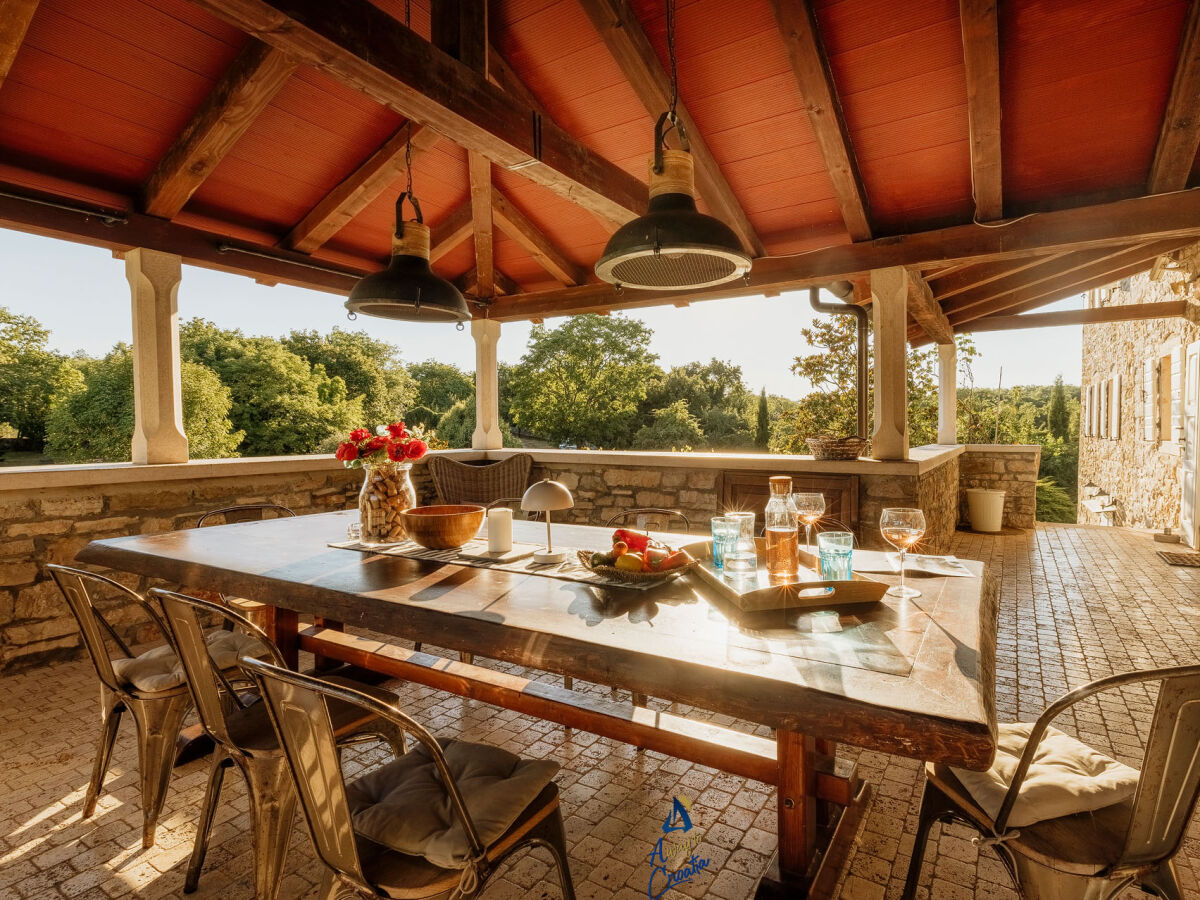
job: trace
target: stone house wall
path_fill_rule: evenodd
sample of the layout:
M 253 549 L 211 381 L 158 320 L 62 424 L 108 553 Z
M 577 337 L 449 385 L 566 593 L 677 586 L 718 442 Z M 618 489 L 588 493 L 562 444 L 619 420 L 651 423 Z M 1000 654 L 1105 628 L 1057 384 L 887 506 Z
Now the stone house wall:
M 1080 522 L 1155 529 L 1179 528 L 1181 491 L 1179 443 L 1171 440 L 1148 440 L 1145 436 L 1145 360 L 1160 359 L 1176 347 L 1184 348 L 1200 339 L 1200 329 L 1194 321 L 1178 318 L 1138 320 L 1084 326 L 1083 333 L 1082 366 L 1082 394 L 1086 399 L 1089 386 L 1101 385 L 1119 374 L 1122 391 L 1112 401 L 1120 403 L 1120 432 L 1117 437 L 1086 434 L 1081 423 L 1078 475 Z M 1164 272 L 1158 280 L 1151 280 L 1150 273 L 1137 274 L 1110 292 L 1093 292 L 1091 302 L 1110 306 L 1197 298 L 1195 285 L 1189 285 L 1180 293 L 1171 286 L 1186 285 L 1200 270 L 1200 245 L 1194 245 L 1179 253 L 1178 268 Z M 1088 509 L 1082 485 L 1092 483 L 1111 496 L 1115 510 L 1106 516 Z
M 1036 526 L 1036 484 L 1041 452 L 1041 445 L 968 445 L 959 460 L 959 501 L 958 518 L 961 523 L 969 523 L 966 488 L 982 488 L 1006 491 L 1003 521 L 1003 528 L 1028 529 Z

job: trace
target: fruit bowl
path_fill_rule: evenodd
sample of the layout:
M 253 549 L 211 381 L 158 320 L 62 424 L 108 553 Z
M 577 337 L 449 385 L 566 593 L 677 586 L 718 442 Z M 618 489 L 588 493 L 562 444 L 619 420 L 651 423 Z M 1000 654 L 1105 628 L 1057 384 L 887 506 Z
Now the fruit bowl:
M 422 547 L 435 550 L 460 548 L 476 536 L 483 522 L 485 511 L 483 506 L 462 504 L 413 507 L 399 514 L 409 538 Z
M 696 567 L 699 563 L 695 559 L 685 565 L 679 566 L 666 570 L 644 572 L 621 569 L 614 566 L 598 565 L 593 565 L 591 561 L 592 552 L 580 550 L 578 554 L 579 561 L 582 566 L 590 571 L 609 579 L 630 583 L 642 583 L 665 582 Z

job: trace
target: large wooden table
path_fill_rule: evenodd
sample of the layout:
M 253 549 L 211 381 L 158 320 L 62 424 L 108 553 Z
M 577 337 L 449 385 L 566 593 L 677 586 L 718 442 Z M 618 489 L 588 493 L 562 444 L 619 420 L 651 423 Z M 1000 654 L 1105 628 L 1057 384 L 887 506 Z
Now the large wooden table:
M 774 784 L 779 791 L 777 860 L 760 885 L 760 894 L 824 895 L 835 879 L 868 789 L 836 757 L 836 741 L 978 770 L 989 766 L 995 749 L 993 678 L 996 590 L 980 563 L 969 563 L 977 578 L 916 578 L 922 598 L 843 610 L 840 633 L 811 633 L 807 617 L 794 613 L 750 620 L 739 615 L 691 575 L 647 591 L 607 589 L 540 576 L 444 564 L 329 548 L 327 542 L 344 539 L 351 513 L 334 513 L 92 542 L 77 557 L 81 561 L 261 601 L 274 607 L 272 634 L 293 664 L 300 649 L 581 728 Z M 341 624 L 609 685 L 766 725 L 776 731 L 772 741 L 570 691 L 344 632 Z M 594 549 L 607 548 L 609 529 L 555 525 L 555 545 Z M 545 526 L 516 521 L 515 538 L 537 542 Z M 858 566 L 877 561 L 877 554 L 855 552 Z M 298 613 L 313 617 L 314 626 L 300 630 Z M 667 538 L 674 546 L 697 538 L 676 534 Z

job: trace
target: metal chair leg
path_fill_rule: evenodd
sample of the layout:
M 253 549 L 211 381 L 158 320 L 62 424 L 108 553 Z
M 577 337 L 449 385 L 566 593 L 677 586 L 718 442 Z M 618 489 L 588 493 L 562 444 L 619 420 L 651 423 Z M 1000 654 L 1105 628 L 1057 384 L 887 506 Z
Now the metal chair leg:
M 219 800 L 225 772 L 234 762 L 227 756 L 215 756 L 213 761 L 201 811 L 201 815 L 185 880 L 184 893 L 191 893 L 196 890 L 206 854 L 212 825 Z
M 332 870 L 326 869 L 317 893 L 317 900 L 350 900 L 361 895 L 359 891 L 342 883 Z
M 568 690 L 573 690 L 573 677 L 569 676 L 563 676 L 563 682 L 564 688 Z
M 163 805 L 175 758 L 176 741 L 182 727 L 183 720 L 192 704 L 189 693 L 181 692 L 167 699 L 130 701 L 128 705 L 136 723 L 139 754 L 139 770 L 143 811 L 143 848 L 151 848 L 154 843 L 156 826 Z
M 276 900 L 291 835 L 297 797 L 291 774 L 284 758 L 280 756 L 249 761 L 241 767 L 248 786 L 255 866 L 256 899 L 261 900 Z
M 920 808 L 916 835 L 904 889 L 901 895 L 901 900 L 911 900 L 915 897 L 930 831 L 934 823 L 943 819 L 951 813 L 953 807 L 943 793 L 931 783 L 926 781 Z
M 125 709 L 124 705 L 116 695 L 102 686 L 101 691 L 101 729 L 93 771 L 83 805 L 82 818 L 87 819 L 93 815 L 110 762 L 122 715 Z
M 1144 891 L 1153 893 L 1165 900 L 1182 900 L 1183 895 L 1177 879 L 1173 861 L 1167 860 L 1140 878 L 1140 886 Z
M 560 886 L 563 896 L 563 900 L 575 900 L 575 896 L 565 840 L 565 829 L 560 808 L 556 807 L 544 824 L 545 830 L 543 834 L 554 857 L 559 876 Z

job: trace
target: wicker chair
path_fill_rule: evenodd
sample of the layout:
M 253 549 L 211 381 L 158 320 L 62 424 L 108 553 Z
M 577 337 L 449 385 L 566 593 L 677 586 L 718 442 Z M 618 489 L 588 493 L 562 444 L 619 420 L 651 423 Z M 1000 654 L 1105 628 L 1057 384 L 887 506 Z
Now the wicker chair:
M 533 460 L 530 454 L 519 453 L 500 461 L 477 465 L 470 465 L 446 457 L 434 456 L 430 458 L 427 465 L 440 504 L 453 504 L 470 503 L 486 506 L 493 501 L 514 497 L 520 497 L 528 486 Z

